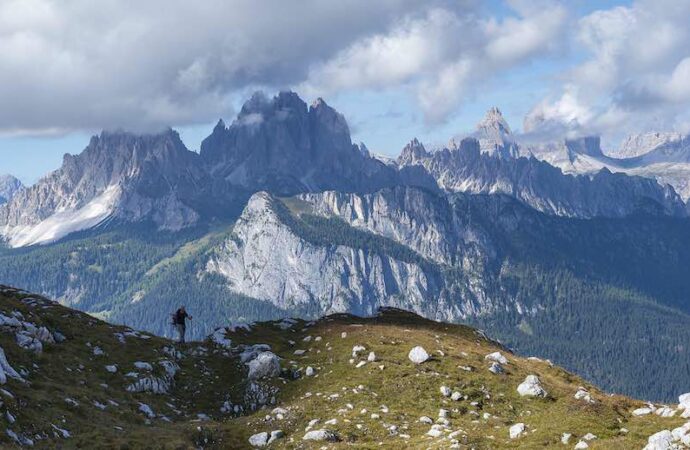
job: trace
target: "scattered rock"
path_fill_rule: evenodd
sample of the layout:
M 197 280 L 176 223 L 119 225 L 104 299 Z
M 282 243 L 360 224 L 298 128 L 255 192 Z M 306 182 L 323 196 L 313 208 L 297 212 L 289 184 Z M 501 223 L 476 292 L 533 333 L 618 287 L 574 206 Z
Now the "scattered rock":
M 355 358 L 357 357 L 359 352 L 365 351 L 366 349 L 364 346 L 360 345 L 355 345 L 352 350 L 352 357 Z
M 170 390 L 172 386 L 172 378 L 168 377 L 162 377 L 148 376 L 139 379 L 125 388 L 129 392 L 150 392 L 156 394 L 167 394 Z
M 7 377 L 22 381 L 23 379 L 15 370 L 9 363 L 6 358 L 4 350 L 0 346 L 0 384 L 5 384 L 7 381 Z
M 515 439 L 521 436 L 525 431 L 525 424 L 523 423 L 516 423 L 509 428 L 509 434 L 511 439 Z
M 268 445 L 269 435 L 270 434 L 266 432 L 263 432 L 252 435 L 248 440 L 250 445 L 254 447 L 263 447 L 267 445 Z
M 450 398 L 454 401 L 460 401 L 462 398 L 463 400 L 463 395 L 458 391 L 454 391 L 456 392 L 453 392 Z
M 500 363 L 496 362 L 493 362 L 490 366 L 488 370 L 492 373 L 497 375 L 500 374 L 504 373 L 504 370 Z
M 275 430 L 271 432 L 268 442 L 269 445 L 275 441 L 284 437 L 285 436 L 283 431 L 281 430 Z
M 374 351 L 370 352 L 367 358 L 367 361 L 370 362 L 375 362 L 376 360 L 376 356 L 374 352 L 372 352 Z
M 670 450 L 680 448 L 674 445 L 674 438 L 670 430 L 663 430 L 656 433 L 649 437 L 647 445 L 645 446 L 643 450 Z
M 638 408 L 633 411 L 632 410 L 632 415 L 635 416 L 642 416 L 650 414 L 654 411 L 652 408 L 648 407 L 641 407 L 643 408 Z
M 538 377 L 534 375 L 528 375 L 524 381 L 519 385 L 517 389 L 518 393 L 522 396 L 539 397 L 546 397 L 547 393 L 542 386 Z
M 498 351 L 489 354 L 485 356 L 485 359 L 488 360 L 496 362 L 500 364 L 504 365 L 508 364 L 508 361 L 506 357 L 499 352 Z
M 253 360 L 248 363 L 249 369 L 249 373 L 248 375 L 249 379 L 255 380 L 263 378 L 270 378 L 277 377 L 280 373 L 280 364 L 278 356 L 271 352 L 262 352 Z
M 574 398 L 578 400 L 582 400 L 588 403 L 593 403 L 595 402 L 592 398 L 588 391 L 583 387 L 579 387 L 577 391 L 574 396 Z
M 408 358 L 415 364 L 421 364 L 427 361 L 430 357 L 424 348 L 420 346 L 416 346 L 409 351 Z
M 579 441 L 574 448 L 576 450 L 583 450 L 589 448 L 589 446 L 587 442 L 583 441 Z
M 306 368 L 305 375 L 310 377 L 315 375 L 316 372 L 314 368 L 310 366 L 309 366 Z
M 139 411 L 146 415 L 149 419 L 152 419 L 156 417 L 155 413 L 153 411 L 150 406 L 144 403 L 139 403 Z
M 452 393 L 451 389 L 449 387 L 445 386 L 441 386 L 440 389 L 441 395 L 443 395 L 445 397 L 450 397 Z
M 151 371 L 153 370 L 153 368 L 151 364 L 147 362 L 137 361 L 134 364 L 134 365 L 137 369 Z
M 571 433 L 563 433 L 561 437 L 561 443 L 565 445 L 567 445 L 569 442 L 572 435 Z
M 304 435 L 303 440 L 317 441 L 336 442 L 340 440 L 339 436 L 335 433 L 329 430 L 323 429 L 315 430 L 309 431 Z

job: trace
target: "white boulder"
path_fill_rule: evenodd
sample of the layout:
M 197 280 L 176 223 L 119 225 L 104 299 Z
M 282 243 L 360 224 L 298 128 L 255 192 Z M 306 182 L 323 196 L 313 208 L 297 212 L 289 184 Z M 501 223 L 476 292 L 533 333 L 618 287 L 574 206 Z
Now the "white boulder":
M 485 359 L 488 360 L 496 362 L 500 364 L 504 365 L 508 364 L 508 361 L 506 357 L 499 352 L 498 351 L 489 354 L 485 356 Z
M 364 346 L 360 345 L 355 345 L 352 350 L 352 357 L 355 358 L 357 357 L 359 352 L 362 352 L 366 350 L 366 349 Z
M 278 376 L 280 373 L 280 364 L 278 356 L 271 352 L 263 352 L 258 354 L 256 358 L 252 360 L 247 364 L 249 368 L 249 373 L 248 375 L 249 379 L 255 380 L 263 378 L 270 378 Z
M 678 448 L 678 446 L 674 445 L 674 438 L 670 430 L 663 430 L 656 433 L 649 437 L 647 445 L 645 446 L 643 450 L 670 450 Z
M 137 369 L 151 371 L 153 370 L 153 368 L 151 364 L 147 362 L 137 361 L 134 364 L 134 365 Z
M 518 393 L 522 396 L 539 397 L 547 397 L 547 392 L 542 386 L 538 377 L 534 375 L 528 375 L 524 381 L 519 385 L 517 389 Z
M 303 440 L 313 441 L 317 441 L 336 442 L 340 440 L 337 434 L 329 430 L 323 429 L 318 430 L 313 430 L 309 431 L 304 435 Z
M 424 348 L 420 346 L 416 346 L 409 351 L 408 358 L 415 364 L 421 364 L 427 361 L 430 357 Z
M 509 434 L 511 439 L 515 439 L 521 436 L 525 431 L 525 424 L 523 423 L 516 423 L 509 428 Z
M 23 381 L 22 377 L 21 377 L 9 363 L 6 358 L 6 356 L 3 349 L 0 346 L 0 384 L 5 384 L 7 381 L 7 377 L 9 377 L 18 380 Z
M 262 432 L 252 435 L 249 439 L 249 444 L 253 447 L 263 447 L 267 445 L 268 445 L 269 435 L 267 432 Z
M 442 396 L 446 397 L 450 397 L 452 393 L 452 391 L 449 387 L 445 386 L 441 386 L 440 388 L 440 392 Z

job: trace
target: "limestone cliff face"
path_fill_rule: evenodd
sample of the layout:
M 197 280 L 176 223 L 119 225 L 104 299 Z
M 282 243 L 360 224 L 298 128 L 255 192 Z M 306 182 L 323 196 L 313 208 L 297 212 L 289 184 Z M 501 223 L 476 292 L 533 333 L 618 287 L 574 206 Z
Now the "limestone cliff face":
M 232 290 L 256 298 L 270 301 L 283 308 L 305 307 L 311 304 L 326 312 L 348 311 L 360 314 L 371 314 L 380 306 L 398 306 L 428 314 L 436 307 L 430 300 L 438 297 L 443 285 L 438 273 L 421 265 L 403 261 L 376 252 L 340 245 L 317 245 L 305 240 L 280 219 L 271 195 L 261 192 L 253 196 L 235 226 L 233 235 L 222 244 L 208 262 L 207 270 L 223 274 Z
M 414 250 L 418 256 L 414 259 L 368 246 L 338 243 L 330 244 L 316 243 L 301 235 L 286 219 L 277 200 L 263 192 L 253 195 L 236 224 L 232 235 L 213 251 L 206 267 L 207 272 L 222 274 L 231 290 L 253 298 L 269 301 L 281 308 L 303 308 L 315 311 L 372 314 L 379 306 L 393 306 L 412 310 L 429 317 L 453 320 L 491 310 L 493 306 L 485 294 L 481 276 L 483 252 L 476 252 L 471 242 L 461 256 L 457 258 L 452 215 L 445 205 L 428 205 L 432 196 L 414 188 L 396 188 L 373 194 L 305 194 L 301 199 L 314 207 L 313 213 L 331 217 L 336 215 L 355 227 L 369 231 Z M 462 282 L 444 276 L 451 263 L 467 269 Z M 411 214 L 403 210 L 413 204 L 421 209 L 411 208 Z M 428 214 L 423 224 L 417 220 L 425 215 L 425 207 Z

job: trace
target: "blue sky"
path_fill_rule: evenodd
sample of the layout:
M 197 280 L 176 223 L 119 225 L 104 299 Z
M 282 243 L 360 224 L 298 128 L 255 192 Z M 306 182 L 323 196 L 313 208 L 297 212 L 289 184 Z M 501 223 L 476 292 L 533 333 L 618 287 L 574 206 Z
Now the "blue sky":
M 261 89 L 271 94 L 283 89 L 295 89 L 308 103 L 319 95 L 347 117 L 355 143 L 361 141 L 375 152 L 394 157 L 413 136 L 428 144 L 444 144 L 450 137 L 470 131 L 489 107 L 498 106 L 514 130 L 522 130 L 525 117 L 529 133 L 591 134 L 600 134 L 609 146 L 628 133 L 661 128 L 685 131 L 689 128 L 688 106 L 690 92 L 683 80 L 690 76 L 690 2 L 665 0 L 611 1 L 506 0 L 476 1 L 470 0 L 417 2 L 410 0 L 388 0 L 374 3 L 358 0 L 343 5 L 313 0 L 287 10 L 283 2 L 212 1 L 193 7 L 185 2 L 155 0 L 139 8 L 114 1 L 100 7 L 74 2 L 8 0 L 0 6 L 0 57 L 4 62 L 0 80 L 0 173 L 13 173 L 28 185 L 60 165 L 63 153 L 79 153 L 98 130 L 120 128 L 149 133 L 168 125 L 178 130 L 187 146 L 195 151 L 220 116 L 229 123 L 253 90 Z

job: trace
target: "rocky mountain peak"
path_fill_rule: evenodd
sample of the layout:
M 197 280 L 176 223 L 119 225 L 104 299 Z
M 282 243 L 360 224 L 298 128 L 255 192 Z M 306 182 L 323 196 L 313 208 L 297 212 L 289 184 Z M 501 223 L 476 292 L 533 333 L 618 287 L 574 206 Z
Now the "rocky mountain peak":
M 400 165 L 412 164 L 421 159 L 427 156 L 427 152 L 425 148 L 421 142 L 417 138 L 413 138 L 402 150 L 398 158 L 398 161 Z
M 513 134 L 507 122 L 504 118 L 501 111 L 496 107 L 492 107 L 487 112 L 482 120 L 477 124 L 477 130 L 484 133 L 489 136 L 497 136 L 502 137 Z
M 23 188 L 23 185 L 20 180 L 13 176 L 9 174 L 0 175 L 0 204 L 4 203 L 10 200 L 17 192 Z
M 631 158 L 644 155 L 656 149 L 666 145 L 679 142 L 683 139 L 683 135 L 676 132 L 648 132 L 644 133 L 634 134 L 624 139 L 619 148 L 611 152 L 611 156 L 619 158 Z

